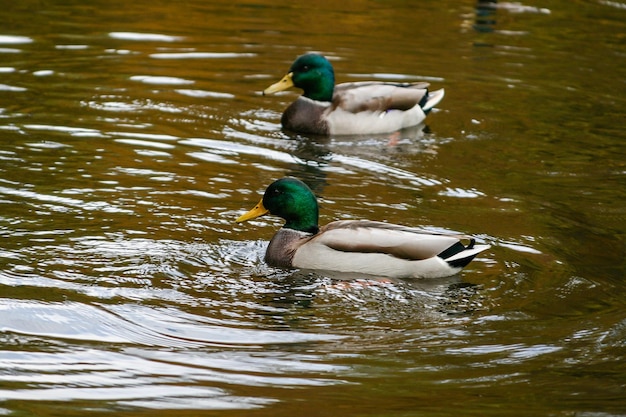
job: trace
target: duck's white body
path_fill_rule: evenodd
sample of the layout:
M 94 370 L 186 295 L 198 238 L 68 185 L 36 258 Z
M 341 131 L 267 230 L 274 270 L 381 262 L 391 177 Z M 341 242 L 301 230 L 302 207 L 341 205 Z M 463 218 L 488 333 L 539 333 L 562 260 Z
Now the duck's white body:
M 273 266 L 355 273 L 397 278 L 438 278 L 453 275 L 461 271 L 476 255 L 489 247 L 488 245 L 475 245 L 473 239 L 463 235 L 436 234 L 425 230 L 380 222 L 368 221 L 352 221 L 348 220 L 329 223 L 314 234 L 284 228 L 278 231 L 269 244 L 266 254 L 266 262 Z M 462 244 L 462 240 L 467 240 L 467 245 Z
M 388 133 L 420 124 L 426 118 L 426 114 L 444 98 L 444 89 L 430 92 L 426 89 L 427 84 L 397 84 L 376 82 L 342 83 L 336 86 L 332 102 L 314 100 L 301 96 L 285 110 L 281 122 L 285 128 L 298 132 L 331 135 L 351 135 Z

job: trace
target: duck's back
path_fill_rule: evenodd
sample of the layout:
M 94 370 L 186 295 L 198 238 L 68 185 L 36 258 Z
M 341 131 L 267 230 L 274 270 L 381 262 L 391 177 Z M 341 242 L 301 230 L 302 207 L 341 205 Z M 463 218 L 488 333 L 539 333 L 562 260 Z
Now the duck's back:
M 321 229 L 319 233 L 298 248 L 292 259 L 292 266 L 299 268 L 360 273 L 399 278 L 433 278 L 449 276 L 458 272 L 487 246 L 474 246 L 473 239 L 467 237 L 467 246 L 460 242 L 466 236 L 435 234 L 419 229 L 372 221 L 337 221 L 329 224 Z M 448 257 L 454 257 L 455 262 L 447 262 Z
M 396 83 L 386 82 L 367 81 L 363 82 L 342 83 L 335 86 L 333 101 L 333 105 L 353 113 L 357 113 L 363 111 L 378 112 L 382 112 L 390 110 L 400 110 L 405 111 L 410 109 L 417 105 L 425 103 L 428 96 L 428 83 Z
M 332 105 L 326 112 L 325 118 L 330 134 L 383 134 L 418 125 L 425 119 L 426 115 L 425 111 L 426 105 L 430 104 L 428 87 L 427 83 L 354 82 L 336 85 Z M 442 93 L 437 102 L 443 97 Z

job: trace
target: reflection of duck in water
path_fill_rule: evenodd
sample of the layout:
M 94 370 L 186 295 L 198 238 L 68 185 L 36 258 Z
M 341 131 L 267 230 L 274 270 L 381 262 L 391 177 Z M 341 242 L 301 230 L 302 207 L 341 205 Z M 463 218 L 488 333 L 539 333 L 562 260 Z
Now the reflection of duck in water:
M 478 0 L 475 8 L 476 12 L 475 22 L 473 28 L 478 32 L 493 32 L 493 29 L 496 23 L 495 16 L 495 12 L 497 5 L 497 0 Z
M 416 125 L 423 121 L 428 113 L 444 96 L 444 89 L 431 92 L 427 89 L 429 83 L 399 83 L 371 81 L 335 84 L 333 67 L 325 57 L 317 54 L 308 54 L 298 57 L 289 70 L 288 74 L 279 81 L 266 89 L 263 94 L 275 93 L 294 86 L 303 89 L 304 93 L 286 109 L 280 120 L 284 128 L 295 132 L 326 135 L 333 134 L 369 134 L 386 133 Z
M 273 237 L 267 249 L 265 260 L 270 266 L 357 273 L 396 278 L 438 278 L 452 275 L 459 272 L 480 252 L 487 249 L 489 245 L 476 245 L 474 239 L 468 236 L 434 233 L 419 229 L 386 223 L 363 220 L 349 220 L 332 222 L 322 228 L 318 227 L 318 205 L 315 196 L 303 182 L 293 178 L 283 178 L 272 183 L 266 190 L 262 199 L 254 208 L 238 218 L 237 222 L 244 222 L 269 213 L 285 219 L 286 223 Z
M 498 2 L 498 0 L 477 0 L 475 8 L 475 20 L 473 24 L 470 22 L 466 21 L 461 25 L 467 28 L 472 27 L 476 32 L 489 33 L 496 31 L 497 15 L 497 10 L 505 10 L 512 13 L 516 13 L 551 14 L 550 9 L 524 5 L 519 2 Z M 512 33 L 521 34 L 526 32 L 515 32 L 508 30 L 504 32 L 510 34 Z M 477 43 L 477 46 L 485 46 L 481 43 Z

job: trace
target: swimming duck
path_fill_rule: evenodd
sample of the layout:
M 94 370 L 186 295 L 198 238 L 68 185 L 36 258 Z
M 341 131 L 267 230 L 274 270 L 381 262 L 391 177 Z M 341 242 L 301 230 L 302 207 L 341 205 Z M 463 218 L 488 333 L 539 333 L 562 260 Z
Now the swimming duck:
M 262 199 L 255 207 L 238 218 L 236 222 L 241 223 L 269 213 L 283 218 L 286 222 L 270 241 L 265 256 L 265 262 L 271 266 L 285 268 L 296 268 L 366 274 L 394 278 L 437 278 L 457 274 L 479 253 L 487 249 L 489 245 L 477 245 L 472 237 L 462 235 L 435 233 L 415 228 L 381 222 L 364 220 L 344 220 L 332 222 L 323 227 L 318 226 L 318 204 L 315 196 L 308 186 L 296 178 L 286 177 L 273 182 L 266 190 Z
M 303 94 L 284 111 L 281 120 L 282 125 L 285 129 L 300 133 L 327 135 L 358 134 L 375 134 L 388 133 L 419 124 L 425 119 L 426 115 L 444 96 L 444 89 L 429 92 L 428 88 L 429 84 L 424 82 L 412 83 L 401 83 L 370 81 L 335 84 L 334 71 L 330 62 L 322 55 L 310 53 L 297 58 L 285 76 L 278 82 L 264 90 L 263 95 L 279 92 L 294 86 L 303 89 Z

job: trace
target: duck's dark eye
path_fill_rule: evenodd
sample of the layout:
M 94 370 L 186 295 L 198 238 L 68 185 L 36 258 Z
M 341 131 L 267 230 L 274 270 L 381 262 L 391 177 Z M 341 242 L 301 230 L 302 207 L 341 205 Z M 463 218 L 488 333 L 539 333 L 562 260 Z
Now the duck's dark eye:
M 302 71 L 307 71 L 311 68 L 307 65 L 304 65 L 302 68 Z

